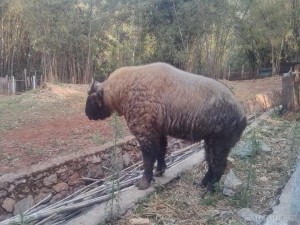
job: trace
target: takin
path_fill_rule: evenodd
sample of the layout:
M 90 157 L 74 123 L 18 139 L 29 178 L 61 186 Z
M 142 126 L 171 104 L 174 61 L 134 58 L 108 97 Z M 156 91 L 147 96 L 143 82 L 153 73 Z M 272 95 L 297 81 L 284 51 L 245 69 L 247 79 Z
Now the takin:
M 90 120 L 104 120 L 114 112 L 121 116 L 124 115 L 131 133 L 135 136 L 139 143 L 142 152 L 144 168 L 144 173 L 137 185 L 140 190 L 148 188 L 153 178 L 153 167 L 157 159 L 157 166 L 155 175 L 161 176 L 165 171 L 166 167 L 165 158 L 167 143 L 167 135 L 177 138 L 197 142 L 204 139 L 206 160 L 208 165 L 208 170 L 203 178 L 198 184 L 210 191 L 214 191 L 214 184 L 218 182 L 226 169 L 227 157 L 231 149 L 238 141 L 247 123 L 243 108 L 230 89 L 223 84 L 213 79 L 183 71 L 164 63 L 154 63 L 149 65 L 126 67 L 115 70 L 104 82 L 100 83 L 94 81 L 88 93 L 86 104 L 85 113 Z

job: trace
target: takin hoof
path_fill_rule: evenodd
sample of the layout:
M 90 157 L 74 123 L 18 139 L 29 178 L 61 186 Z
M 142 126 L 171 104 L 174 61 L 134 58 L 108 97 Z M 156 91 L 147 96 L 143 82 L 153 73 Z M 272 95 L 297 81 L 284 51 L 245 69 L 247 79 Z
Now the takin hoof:
M 208 182 L 204 179 L 200 180 L 202 181 L 194 181 L 193 184 L 194 185 L 197 187 L 204 188 L 208 186 Z
M 200 197 L 203 198 L 207 195 L 210 194 L 217 192 L 216 191 L 216 187 L 213 185 L 209 184 L 206 189 L 207 190 L 205 190 L 202 192 L 200 192 Z
M 139 190 L 144 190 L 148 188 L 149 188 L 150 184 L 150 183 L 147 178 L 143 177 L 139 180 L 139 181 L 135 183 L 135 186 L 137 186 Z
M 165 173 L 166 167 L 161 168 L 163 169 L 157 169 L 155 173 L 154 172 L 154 176 L 159 177 L 160 177 Z
M 201 192 L 200 193 L 200 197 L 203 198 L 207 195 L 212 194 L 216 192 L 215 188 L 205 188 L 207 189 Z

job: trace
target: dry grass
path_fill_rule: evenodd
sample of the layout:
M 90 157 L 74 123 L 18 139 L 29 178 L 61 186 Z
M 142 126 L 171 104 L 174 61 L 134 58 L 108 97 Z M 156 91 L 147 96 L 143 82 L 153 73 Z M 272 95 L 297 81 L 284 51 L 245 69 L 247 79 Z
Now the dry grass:
M 271 213 L 271 208 L 277 201 L 282 189 L 290 177 L 295 164 L 295 157 L 298 153 L 300 130 L 300 123 L 293 121 L 288 121 L 277 117 L 273 117 L 261 123 L 253 133 L 243 139 L 249 139 L 253 145 L 254 152 L 250 158 L 244 158 L 234 157 L 233 170 L 243 183 L 241 189 L 232 197 L 227 197 L 223 196 L 222 191 L 224 176 L 220 183 L 216 193 L 207 195 L 204 199 L 199 196 L 200 190 L 193 186 L 193 182 L 201 178 L 204 174 L 206 170 L 206 164 L 199 165 L 192 170 L 183 173 L 178 180 L 174 181 L 165 188 L 157 192 L 139 204 L 120 219 L 111 223 L 115 225 L 126 225 L 130 224 L 130 219 L 135 218 L 149 218 L 152 224 L 160 225 L 169 224 L 184 225 L 188 224 L 195 225 L 203 224 L 212 225 L 234 224 L 236 225 L 249 224 L 241 219 L 236 213 L 241 208 L 248 207 L 258 214 L 267 215 Z M 267 144 L 272 150 L 266 153 L 261 151 L 261 147 L 258 140 Z

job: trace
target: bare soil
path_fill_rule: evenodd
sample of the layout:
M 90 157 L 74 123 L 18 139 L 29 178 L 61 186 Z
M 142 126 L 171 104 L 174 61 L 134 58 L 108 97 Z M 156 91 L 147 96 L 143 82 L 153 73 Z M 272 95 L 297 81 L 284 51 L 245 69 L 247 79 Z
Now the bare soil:
M 199 180 L 207 170 L 207 164 L 202 164 L 189 171 L 184 172 L 179 179 L 174 181 L 164 189 L 157 192 L 141 203 L 136 206 L 120 219 L 113 221 L 112 224 L 124 225 L 132 224 L 132 219 L 137 218 L 149 219 L 149 224 L 233 224 L 239 225 L 248 224 L 237 215 L 237 211 L 242 208 L 249 207 L 256 213 L 263 215 L 271 214 L 271 207 L 278 203 L 278 197 L 282 189 L 292 173 L 297 151 L 299 146 L 300 130 L 300 123 L 279 118 L 274 115 L 262 123 L 248 138 L 255 146 L 256 140 L 264 141 L 272 151 L 268 153 L 262 153 L 259 144 L 253 157 L 245 159 L 233 156 L 231 168 L 243 184 L 234 197 L 225 197 L 222 193 L 222 180 L 216 193 L 202 198 L 199 194 L 200 190 L 192 185 L 195 180 Z M 84 113 L 87 85 L 46 84 L 43 88 L 36 91 L 14 96 L 0 96 L 0 174 L 14 173 L 20 170 L 27 171 L 32 165 L 40 163 L 79 151 L 84 151 L 92 147 L 98 146 L 112 139 L 113 134 L 112 119 L 108 119 L 104 121 L 89 121 Z M 281 77 L 271 77 L 257 80 L 233 81 L 223 81 L 236 95 L 242 102 L 257 101 L 257 96 L 268 92 L 281 91 Z M 125 120 L 120 118 L 124 137 L 129 134 Z M 288 119 L 300 118 L 293 115 Z
M 32 165 L 63 156 L 73 152 L 85 150 L 102 144 L 112 139 L 112 133 L 111 120 L 99 121 L 89 121 L 84 112 L 87 85 L 75 85 L 51 84 L 47 83 L 44 88 L 40 89 L 35 92 L 24 93 L 16 96 L 2 96 L 0 99 L 0 146 L 1 151 L 0 160 L 0 174 L 13 173 L 30 168 Z M 124 129 L 124 136 L 126 132 L 125 121 L 121 118 Z
M 87 85 L 78 85 L 52 84 L 46 83 L 41 89 L 13 96 L 1 96 L 0 101 L 0 174 L 11 173 L 21 170 L 23 171 L 38 163 L 77 151 L 83 151 L 86 149 L 100 145 L 112 139 L 112 132 L 111 119 L 103 121 L 89 121 L 84 113 Z M 258 80 L 234 81 L 222 81 L 233 90 L 242 101 L 246 101 L 257 94 L 276 89 L 280 89 L 281 83 L 281 77 L 272 77 Z M 129 134 L 125 120 L 121 118 L 124 135 Z

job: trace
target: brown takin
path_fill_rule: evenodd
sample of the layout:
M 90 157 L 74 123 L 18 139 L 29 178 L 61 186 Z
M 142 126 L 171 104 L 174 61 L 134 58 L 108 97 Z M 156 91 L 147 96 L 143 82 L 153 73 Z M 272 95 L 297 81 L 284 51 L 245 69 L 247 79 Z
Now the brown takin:
M 156 174 L 161 175 L 165 172 L 166 167 L 165 158 L 167 143 L 167 135 L 177 138 L 194 141 L 205 140 L 206 160 L 208 164 L 208 170 L 203 179 L 199 183 L 208 190 L 214 190 L 214 184 L 218 182 L 223 174 L 227 163 L 227 157 L 231 149 L 237 143 L 247 123 L 243 108 L 228 87 L 213 79 L 183 71 L 164 63 L 156 63 L 147 65 L 132 67 L 124 67 L 115 71 L 102 83 L 94 82 L 88 93 L 85 112 L 90 120 L 103 120 L 115 112 L 119 115 L 124 115 L 131 133 L 136 137 L 140 144 L 143 157 L 144 173 L 137 185 L 141 190 L 148 188 L 153 178 L 153 169 L 155 161 L 157 160 Z

